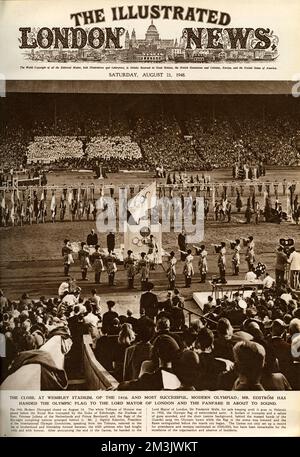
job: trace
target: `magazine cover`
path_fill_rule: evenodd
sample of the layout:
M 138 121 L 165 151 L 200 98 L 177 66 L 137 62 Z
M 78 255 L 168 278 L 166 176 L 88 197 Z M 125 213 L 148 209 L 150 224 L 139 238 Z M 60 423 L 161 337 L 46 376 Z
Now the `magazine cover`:
M 171 453 L 191 445 L 188 437 L 247 436 L 300 436 L 300 71 L 300 1 L 248 0 L 165 1 L 113 0 L 3 0 L 0 5 L 0 370 L 1 437 L 78 436 L 107 438 L 100 450 L 134 453 L 126 439 L 146 436 L 157 440 L 145 442 L 144 451 Z

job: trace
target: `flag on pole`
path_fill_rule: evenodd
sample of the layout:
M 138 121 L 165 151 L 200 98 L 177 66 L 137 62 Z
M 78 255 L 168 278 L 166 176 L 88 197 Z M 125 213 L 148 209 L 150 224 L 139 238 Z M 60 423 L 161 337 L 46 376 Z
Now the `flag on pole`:
M 13 224 L 14 222 L 15 213 L 14 209 L 14 205 L 12 205 L 10 213 L 10 218 L 12 222 Z
M 73 200 L 73 194 L 72 190 L 70 190 L 68 196 L 68 201 L 69 205 L 71 205 Z
M 5 195 L 3 194 L 1 201 L 1 208 L 4 209 L 5 209 L 6 205 L 5 199 Z
M 56 205 L 56 200 L 55 195 L 53 192 L 50 205 L 50 209 L 51 211 L 55 211 Z
M 136 222 L 137 222 L 146 214 L 148 210 L 156 206 L 156 182 L 153 182 L 148 186 L 143 189 L 134 197 L 129 201 L 128 205 L 128 209 Z
M 96 203 L 96 207 L 99 211 L 103 211 L 107 208 L 107 204 L 104 195 L 104 186 L 100 187 L 100 196 Z

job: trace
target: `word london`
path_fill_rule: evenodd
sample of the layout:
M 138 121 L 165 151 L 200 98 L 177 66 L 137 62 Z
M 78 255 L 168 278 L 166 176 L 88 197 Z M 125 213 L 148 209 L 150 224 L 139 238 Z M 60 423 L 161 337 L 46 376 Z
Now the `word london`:
M 88 30 L 80 27 L 76 28 L 70 27 L 52 27 L 54 28 L 43 27 L 39 29 L 33 29 L 29 27 L 19 27 L 21 33 L 20 42 L 20 48 L 25 49 L 34 49 L 38 47 L 44 49 L 84 49 L 87 45 L 94 49 L 105 48 L 111 48 L 122 49 L 121 38 L 125 31 L 124 27 L 118 27 L 114 28 L 108 27 L 104 28 L 94 27 Z M 261 50 L 270 48 L 271 42 L 269 37 L 270 29 L 266 28 L 185 28 L 182 33 L 186 40 L 186 48 L 213 49 L 222 49 L 226 48 L 235 49 L 247 49 L 248 38 L 254 34 L 256 42 L 253 48 Z

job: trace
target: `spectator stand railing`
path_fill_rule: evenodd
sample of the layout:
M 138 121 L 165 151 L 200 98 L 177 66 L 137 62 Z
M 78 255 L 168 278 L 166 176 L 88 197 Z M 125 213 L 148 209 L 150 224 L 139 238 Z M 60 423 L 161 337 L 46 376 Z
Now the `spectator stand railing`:
M 217 321 L 216 321 L 194 311 L 192 311 L 189 309 L 183 306 L 182 309 L 187 315 L 188 321 L 188 327 L 192 326 L 191 325 L 192 319 L 194 317 L 198 319 L 204 319 L 205 321 L 214 325 L 217 325 Z

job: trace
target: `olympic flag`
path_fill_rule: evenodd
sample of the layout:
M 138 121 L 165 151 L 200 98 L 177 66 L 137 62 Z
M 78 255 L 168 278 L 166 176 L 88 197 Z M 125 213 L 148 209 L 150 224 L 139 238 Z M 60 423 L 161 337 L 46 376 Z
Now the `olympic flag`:
M 156 194 L 156 183 L 155 181 L 143 189 L 134 197 L 128 202 L 128 209 L 137 224 L 141 218 L 146 214 L 148 210 L 156 206 L 157 201 Z

